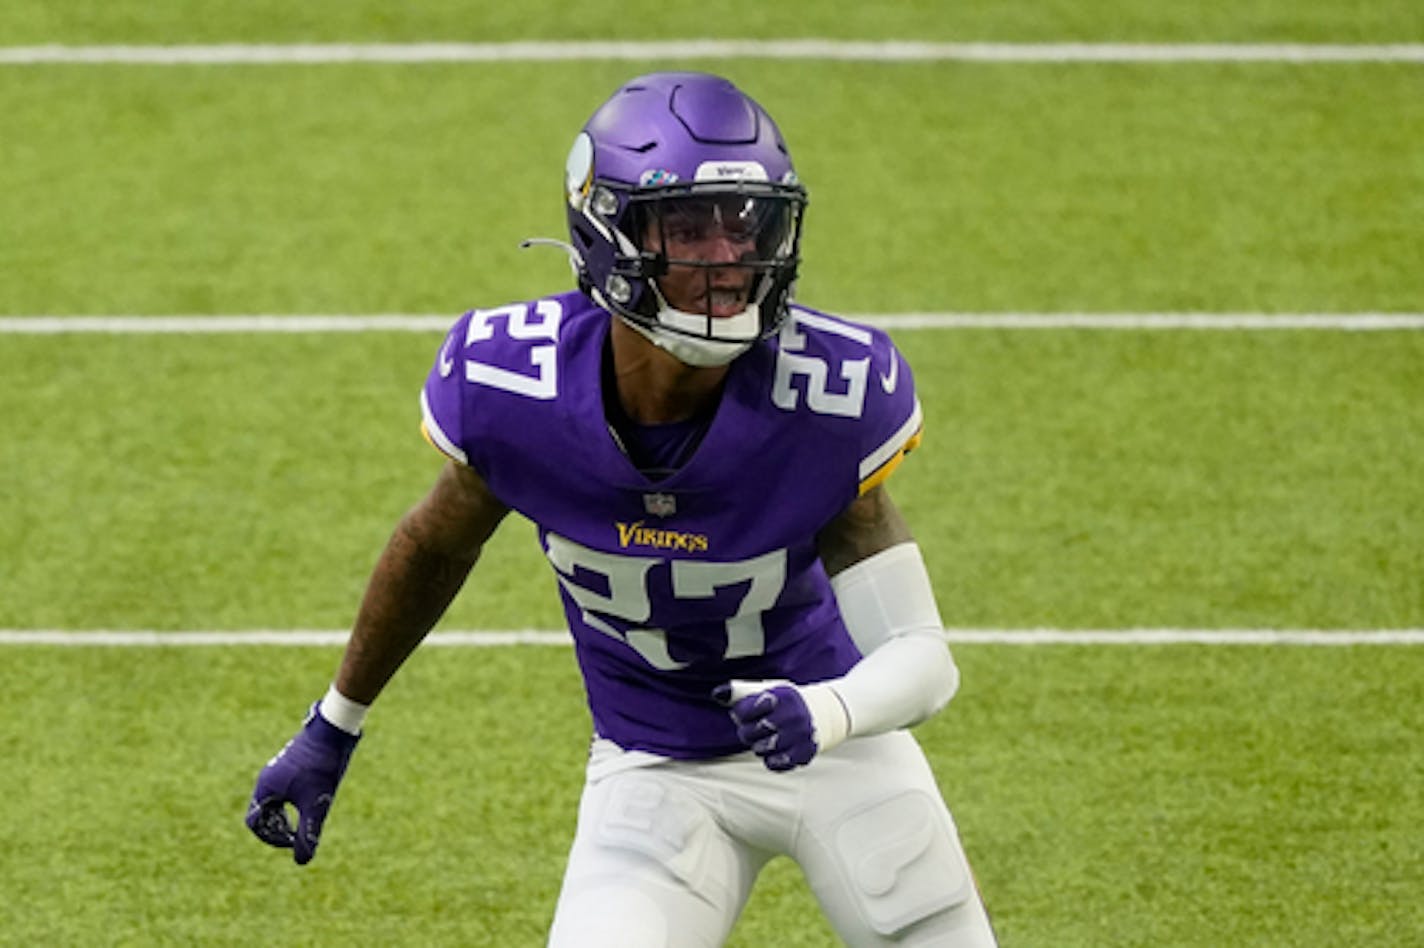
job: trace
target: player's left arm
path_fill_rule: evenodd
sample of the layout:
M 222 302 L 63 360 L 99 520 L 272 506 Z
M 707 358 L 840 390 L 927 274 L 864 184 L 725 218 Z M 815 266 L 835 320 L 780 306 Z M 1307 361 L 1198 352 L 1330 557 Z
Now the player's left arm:
M 896 545 L 914 542 L 908 525 L 891 499 L 887 489 L 882 485 L 873 488 L 860 496 L 816 536 L 818 551 L 827 573 L 833 580 L 844 571 L 869 558 Z
M 959 687 L 959 673 L 951 655 L 926 565 L 911 531 L 883 485 L 860 496 L 818 536 L 819 549 L 847 629 L 865 658 L 832 686 L 848 713 L 848 736 L 874 734 L 919 723 L 944 708 Z
M 841 678 L 808 685 L 772 682 L 732 681 L 723 692 L 742 739 L 774 770 L 791 770 L 850 737 L 876 734 L 917 724 L 943 709 L 958 688 L 959 674 L 948 648 L 926 567 L 910 530 L 882 485 L 863 493 L 817 536 L 818 546 L 847 629 L 865 657 Z

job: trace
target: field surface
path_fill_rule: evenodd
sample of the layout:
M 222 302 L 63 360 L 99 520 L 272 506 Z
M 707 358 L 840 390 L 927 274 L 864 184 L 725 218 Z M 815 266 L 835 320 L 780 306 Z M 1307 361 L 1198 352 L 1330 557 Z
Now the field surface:
M 1417 62 L 856 62 L 762 56 L 731 59 L 195 65 L 0 64 L 0 782 L 0 945 L 540 945 L 572 831 L 589 723 L 571 650 L 558 646 L 431 648 L 418 652 L 380 700 L 313 865 L 300 870 L 249 838 L 240 821 L 253 778 L 330 680 L 339 646 L 76 647 L 14 643 L 14 632 L 336 630 L 347 628 L 384 537 L 440 467 L 418 435 L 416 396 L 442 332 L 15 332 L 33 317 L 448 314 L 563 289 L 568 270 L 557 252 L 517 249 L 526 235 L 560 236 L 562 158 L 581 121 L 625 77 L 682 66 L 727 73 L 777 114 L 812 196 L 799 298 L 840 314 L 1333 314 L 1333 329 L 896 329 L 926 411 L 926 443 L 889 483 L 927 555 L 945 623 L 956 630 L 1065 630 L 1069 645 L 958 644 L 965 687 L 947 712 L 917 729 L 956 816 L 1004 946 L 1411 946 L 1424 943 L 1424 660 L 1419 645 L 1363 645 L 1372 630 L 1424 630 L 1424 331 L 1353 331 L 1372 315 L 1424 314 L 1424 66 Z M 578 21 L 547 0 L 492 11 L 466 3 L 164 3 L 11 0 L 0 11 L 5 47 L 805 38 L 1016 43 L 1421 44 L 1424 12 L 1411 1 L 1143 5 L 1118 1 L 790 5 L 581 3 Z M 438 631 L 559 629 L 555 589 L 527 522 L 508 522 Z M 793 865 L 771 865 L 731 939 L 737 947 L 835 944 Z M 1071 634 L 1129 629 L 1341 631 L 1360 645 L 1073 644 Z

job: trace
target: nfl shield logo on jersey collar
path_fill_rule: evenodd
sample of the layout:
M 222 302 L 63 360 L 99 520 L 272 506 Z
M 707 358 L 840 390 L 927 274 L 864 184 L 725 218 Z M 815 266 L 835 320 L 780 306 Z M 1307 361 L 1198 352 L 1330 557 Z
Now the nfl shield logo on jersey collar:
M 666 493 L 648 493 L 643 495 L 645 511 L 651 515 L 664 518 L 673 515 L 676 511 L 676 500 L 674 495 Z

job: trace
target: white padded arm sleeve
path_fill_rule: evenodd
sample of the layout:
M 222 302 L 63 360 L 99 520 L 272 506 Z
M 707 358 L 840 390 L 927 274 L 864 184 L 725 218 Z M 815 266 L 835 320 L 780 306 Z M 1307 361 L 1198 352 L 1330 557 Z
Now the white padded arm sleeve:
M 910 726 L 930 717 L 946 705 L 958 688 L 959 674 L 949 650 L 925 564 L 918 545 L 910 541 L 884 550 L 838 573 L 831 581 L 845 624 L 865 657 L 844 677 L 825 683 L 839 698 L 849 719 L 849 736 L 864 736 Z

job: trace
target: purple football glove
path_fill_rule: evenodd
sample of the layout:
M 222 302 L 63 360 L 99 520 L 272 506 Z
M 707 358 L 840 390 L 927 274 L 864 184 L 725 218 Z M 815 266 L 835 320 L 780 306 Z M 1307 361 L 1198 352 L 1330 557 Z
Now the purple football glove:
M 303 866 L 314 857 L 322 829 L 338 786 L 360 737 L 341 730 L 320 715 L 317 705 L 313 705 L 302 729 L 260 772 L 246 816 L 246 825 L 260 839 L 273 847 L 293 849 L 294 861 Z M 285 808 L 290 802 L 298 811 L 298 823 L 294 832 Z
M 714 689 L 714 698 L 728 708 L 739 739 L 760 757 L 767 768 L 774 771 L 786 771 L 809 763 L 819 749 L 815 737 L 816 731 L 812 713 L 799 689 L 790 683 L 756 682 L 731 682 Z

